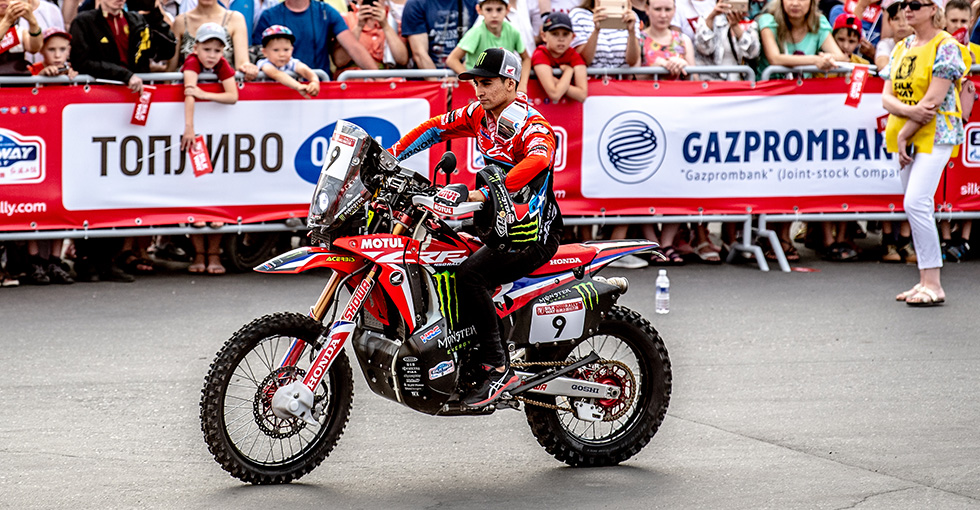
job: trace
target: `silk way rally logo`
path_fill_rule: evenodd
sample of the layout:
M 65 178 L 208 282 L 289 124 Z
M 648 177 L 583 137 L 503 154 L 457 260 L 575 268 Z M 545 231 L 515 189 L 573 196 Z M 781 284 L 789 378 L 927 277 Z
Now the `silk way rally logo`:
M 657 172 L 664 161 L 666 145 L 666 135 L 661 125 L 651 115 L 638 111 L 627 111 L 619 114 L 608 121 L 600 133 L 598 145 L 598 152 L 600 164 L 607 175 L 618 182 L 626 184 L 636 184 L 647 180 Z
M 43 139 L 38 137 L 23 136 L 18 133 L 4 129 L 0 129 L 0 184 L 26 184 L 43 182 L 45 175 L 44 159 L 45 147 Z

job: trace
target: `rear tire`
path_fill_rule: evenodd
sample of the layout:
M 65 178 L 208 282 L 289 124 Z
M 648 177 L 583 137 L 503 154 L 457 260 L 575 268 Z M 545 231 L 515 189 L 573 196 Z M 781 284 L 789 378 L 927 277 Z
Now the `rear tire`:
M 271 395 L 277 386 L 302 378 L 312 362 L 313 353 L 319 350 L 318 338 L 324 327 L 316 320 L 297 313 L 275 313 L 257 319 L 240 329 L 219 351 L 206 378 L 201 401 L 201 420 L 204 437 L 210 451 L 220 465 L 233 476 L 251 484 L 272 484 L 287 483 L 309 473 L 327 457 L 341 436 L 349 418 L 353 394 L 353 382 L 350 364 L 344 352 L 339 353 L 315 393 L 315 406 L 320 427 L 312 427 L 298 419 L 284 420 L 276 418 L 270 411 Z M 295 337 L 307 343 L 296 367 L 277 367 Z
M 666 349 L 659 335 L 646 319 L 625 307 L 614 306 L 600 323 L 597 333 L 570 347 L 551 349 L 549 353 L 541 352 L 534 361 L 562 361 L 573 358 L 582 359 L 595 349 L 603 360 L 617 361 L 627 365 L 632 376 L 623 378 L 629 382 L 621 386 L 624 390 L 619 402 L 612 402 L 588 399 L 606 412 L 607 421 L 589 422 L 578 419 L 574 413 L 535 405 L 525 405 L 525 413 L 533 434 L 546 451 L 559 460 L 573 466 L 602 466 L 619 464 L 637 454 L 655 435 L 665 416 L 669 402 L 672 384 L 670 363 Z M 571 401 L 567 398 L 532 394 L 526 397 L 548 404 L 571 408 Z M 632 386 L 632 401 L 627 401 L 630 393 L 625 386 Z
M 280 232 L 249 232 L 240 234 L 229 234 L 222 237 L 222 249 L 226 265 L 233 272 L 247 272 L 276 255 L 281 236 Z

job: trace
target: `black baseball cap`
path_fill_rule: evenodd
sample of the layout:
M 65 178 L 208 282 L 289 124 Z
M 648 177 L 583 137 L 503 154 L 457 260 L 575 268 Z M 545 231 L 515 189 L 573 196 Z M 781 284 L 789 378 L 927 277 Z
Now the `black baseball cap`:
M 519 82 L 520 80 L 522 68 L 520 58 L 514 53 L 503 48 L 490 48 L 481 53 L 474 68 L 458 75 L 460 80 L 471 80 L 477 77 L 498 77 L 509 78 Z
M 541 28 L 545 31 L 550 31 L 562 28 L 574 32 L 571 20 L 567 13 L 556 11 L 551 13 L 550 13 L 543 23 Z

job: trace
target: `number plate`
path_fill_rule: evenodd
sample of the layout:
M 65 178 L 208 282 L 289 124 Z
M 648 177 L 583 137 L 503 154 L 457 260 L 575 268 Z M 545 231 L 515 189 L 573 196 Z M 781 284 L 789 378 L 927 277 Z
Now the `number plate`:
M 586 308 L 581 297 L 547 304 L 536 304 L 532 313 L 529 342 L 533 344 L 573 339 L 581 337 L 584 328 Z

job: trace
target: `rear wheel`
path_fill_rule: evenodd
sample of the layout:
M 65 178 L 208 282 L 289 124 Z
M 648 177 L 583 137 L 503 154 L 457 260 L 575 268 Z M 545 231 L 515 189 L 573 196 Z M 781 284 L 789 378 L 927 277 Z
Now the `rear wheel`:
M 249 483 L 258 484 L 287 483 L 310 472 L 326 458 L 341 436 L 349 417 L 353 392 L 351 367 L 345 354 L 339 353 L 314 394 L 314 415 L 319 424 L 312 426 L 297 418 L 281 419 L 274 415 L 271 408 L 272 397 L 278 388 L 304 377 L 319 346 L 317 342 L 323 326 L 313 319 L 297 313 L 277 313 L 259 318 L 244 327 L 225 343 L 212 364 L 202 392 L 201 407 L 202 430 L 209 449 L 219 464 L 233 476 Z M 306 345 L 296 366 L 278 366 L 295 339 L 303 339 Z
M 222 248 L 225 260 L 230 270 L 237 272 L 246 272 L 275 256 L 281 236 L 281 232 L 247 232 L 245 233 L 224 235 L 222 241 Z
M 600 466 L 617 464 L 634 456 L 653 438 L 665 416 L 671 392 L 671 368 L 666 348 L 655 329 L 640 315 L 624 307 L 617 306 L 610 310 L 600 324 L 597 333 L 568 348 L 551 350 L 546 356 L 552 359 L 539 359 L 535 361 L 571 361 L 583 358 L 595 350 L 602 360 L 574 372 L 573 377 L 615 385 L 622 389 L 618 399 L 579 399 L 596 406 L 604 416 L 601 421 L 580 420 L 572 410 L 577 399 L 539 395 L 527 396 L 544 405 L 525 405 L 526 415 L 533 434 L 541 445 L 557 459 L 574 466 Z

